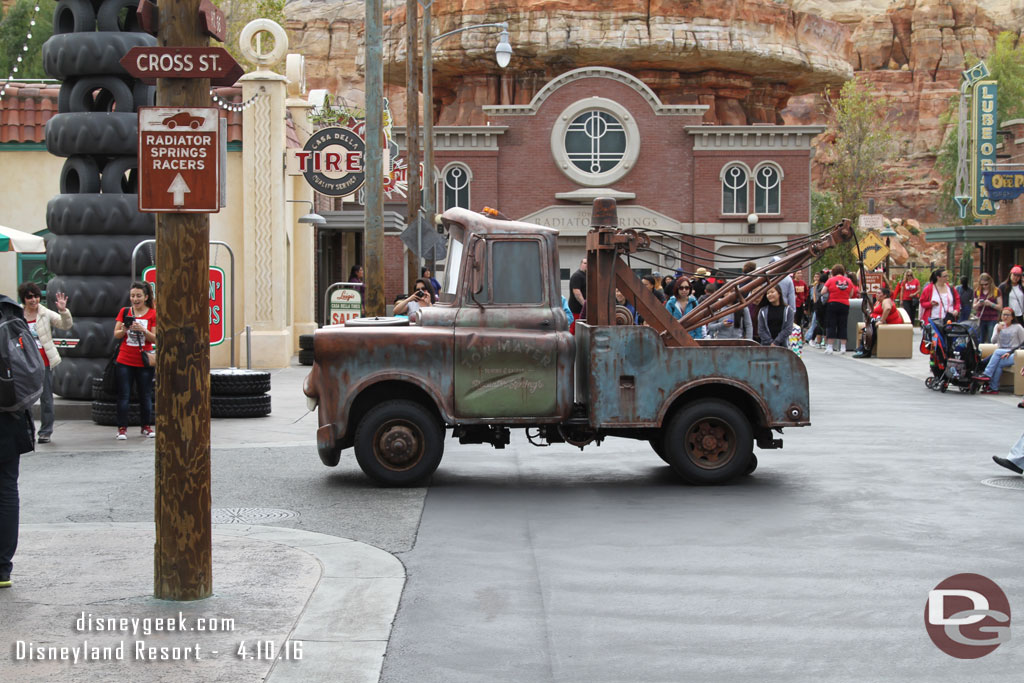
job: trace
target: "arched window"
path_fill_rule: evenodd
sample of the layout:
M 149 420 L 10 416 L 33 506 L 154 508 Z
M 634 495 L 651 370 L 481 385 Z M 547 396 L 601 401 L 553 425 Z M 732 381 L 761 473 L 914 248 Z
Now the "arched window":
M 722 214 L 746 214 L 748 210 L 748 173 L 746 168 L 739 164 L 731 164 L 724 169 L 722 175 Z
M 782 174 L 779 168 L 773 164 L 766 163 L 757 168 L 754 175 L 755 183 L 755 199 L 754 212 L 760 214 L 780 214 L 780 198 Z
M 445 170 L 443 175 L 444 191 L 444 209 L 455 207 L 470 209 L 470 185 L 471 177 L 468 167 L 461 164 L 451 164 Z

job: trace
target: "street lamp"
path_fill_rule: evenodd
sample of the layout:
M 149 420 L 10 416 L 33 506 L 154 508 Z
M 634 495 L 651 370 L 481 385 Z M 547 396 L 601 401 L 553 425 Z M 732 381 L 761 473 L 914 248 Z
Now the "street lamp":
M 297 223 L 310 224 L 317 226 L 322 226 L 326 224 L 326 219 L 313 211 L 313 202 L 309 200 L 285 200 L 289 203 L 307 203 L 310 207 L 310 212 L 297 219 Z
M 890 268 L 889 264 L 891 255 L 889 251 L 891 244 L 891 238 L 899 235 L 890 226 L 885 226 L 879 233 L 880 236 L 885 237 L 885 243 L 887 250 L 885 261 L 884 269 L 887 285 L 890 275 Z
M 507 67 L 510 62 L 513 52 L 509 42 L 508 23 L 504 22 L 477 24 L 463 27 L 432 37 L 431 18 L 431 10 L 434 0 L 426 2 L 420 0 L 419 4 L 423 9 L 423 124 L 424 128 L 423 159 L 423 186 L 425 198 L 423 209 L 428 221 L 433 224 L 435 208 L 435 192 L 433 174 L 433 106 L 432 83 L 432 45 L 442 39 L 465 31 L 483 28 L 498 28 L 502 29 L 495 53 L 496 64 L 501 68 Z M 421 232 L 417 229 L 417 247 L 422 260 Z

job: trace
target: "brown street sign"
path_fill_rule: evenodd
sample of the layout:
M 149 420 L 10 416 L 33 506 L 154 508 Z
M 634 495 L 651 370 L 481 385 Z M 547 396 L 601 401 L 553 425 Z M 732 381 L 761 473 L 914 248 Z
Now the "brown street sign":
M 199 7 L 199 12 L 204 21 L 204 33 L 222 42 L 226 39 L 227 30 L 225 14 L 209 0 L 202 0 Z
M 209 78 L 212 86 L 231 86 L 245 72 L 224 47 L 149 47 L 135 46 L 119 62 L 130 75 L 151 85 L 159 78 L 197 79 Z
M 219 110 L 215 108 L 188 108 L 144 107 L 139 109 L 139 210 L 145 212 L 187 213 L 192 212 L 218 213 L 220 207 L 219 156 Z

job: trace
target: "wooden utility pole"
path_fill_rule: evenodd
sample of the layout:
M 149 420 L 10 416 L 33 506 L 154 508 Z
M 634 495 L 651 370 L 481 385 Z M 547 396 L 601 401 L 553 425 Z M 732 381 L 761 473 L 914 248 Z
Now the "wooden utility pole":
M 418 225 L 420 203 L 419 162 L 419 135 L 418 50 L 418 0 L 406 0 L 407 34 L 406 39 L 407 53 L 406 76 L 407 80 L 406 95 L 406 132 L 408 175 L 407 225 Z M 410 249 L 408 264 L 411 277 L 409 278 L 410 286 L 420 275 L 421 254 L 415 254 Z
M 157 331 L 156 440 L 154 594 L 156 598 L 182 601 L 206 598 L 212 594 L 212 541 L 210 495 L 210 370 L 209 347 L 209 218 L 207 213 L 161 213 L 156 220 L 157 301 Z M 203 30 L 198 0 L 159 0 L 158 46 L 206 47 L 209 41 Z M 157 105 L 166 107 L 209 106 L 210 79 L 158 79 L 157 83 Z
M 383 171 L 383 75 L 382 0 L 365 0 L 365 125 L 365 137 L 366 143 L 364 155 L 365 191 L 364 213 L 365 217 L 365 314 L 369 316 L 385 316 L 384 288 Z

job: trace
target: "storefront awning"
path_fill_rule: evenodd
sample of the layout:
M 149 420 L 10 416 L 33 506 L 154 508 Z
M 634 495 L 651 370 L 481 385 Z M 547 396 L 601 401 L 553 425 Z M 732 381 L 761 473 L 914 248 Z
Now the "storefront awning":
M 974 225 L 941 227 L 928 229 L 924 231 L 926 241 L 931 242 L 1024 242 L 1024 223 L 1003 225 Z

